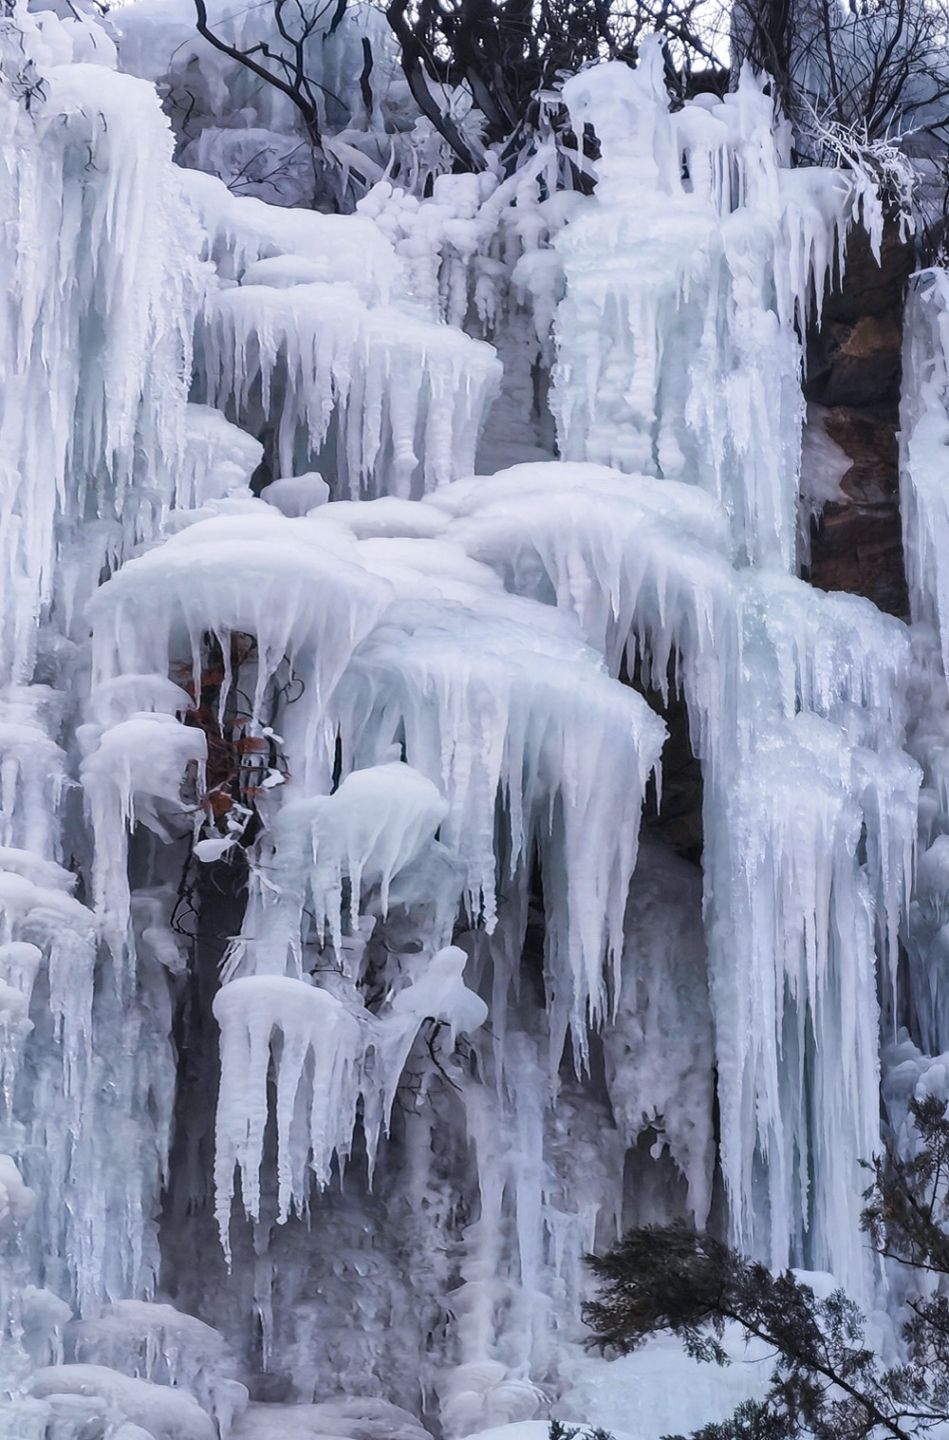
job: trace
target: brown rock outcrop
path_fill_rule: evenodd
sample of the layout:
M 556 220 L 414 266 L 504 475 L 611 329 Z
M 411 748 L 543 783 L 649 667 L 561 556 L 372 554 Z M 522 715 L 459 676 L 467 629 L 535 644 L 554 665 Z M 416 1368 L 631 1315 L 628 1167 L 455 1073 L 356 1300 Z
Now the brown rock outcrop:
M 901 241 L 894 225 L 886 229 L 879 265 L 872 255 L 866 235 L 858 231 L 851 239 L 843 287 L 827 299 L 822 327 L 808 336 L 808 372 L 805 389 L 808 400 L 823 407 L 822 422 L 827 434 L 852 462 L 840 482 L 837 498 L 827 502 L 812 531 L 811 561 L 807 577 L 820 588 L 864 594 L 884 610 L 905 617 L 908 612 L 899 509 L 898 468 L 898 413 L 901 367 L 902 309 L 906 280 L 916 264 L 912 242 Z

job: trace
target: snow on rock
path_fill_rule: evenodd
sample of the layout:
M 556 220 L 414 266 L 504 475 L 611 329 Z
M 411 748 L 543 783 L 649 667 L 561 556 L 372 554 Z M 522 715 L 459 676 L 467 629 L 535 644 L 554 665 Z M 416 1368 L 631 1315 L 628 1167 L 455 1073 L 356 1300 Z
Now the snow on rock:
M 687 1434 L 705 1424 L 726 1421 L 743 1401 L 762 1399 L 768 1385 L 770 1352 L 762 1341 L 746 1341 L 736 1325 L 728 1325 L 723 1340 L 730 1364 L 713 1368 L 684 1354 L 680 1341 L 669 1335 L 655 1335 L 632 1354 L 609 1361 L 571 1346 L 564 1358 L 565 1391 L 554 1407 L 559 1416 L 584 1415 L 589 1426 L 598 1426 L 617 1436 L 624 1430 L 635 1440 L 654 1440 L 671 1433 Z
M 135 1300 L 122 1300 L 107 1306 L 98 1317 L 77 1321 L 70 1327 L 69 1340 L 73 1357 L 79 1366 L 104 1366 L 130 1377 L 189 1391 L 214 1420 L 222 1434 L 228 1434 L 248 1403 L 246 1390 L 234 1377 L 238 1365 L 223 1337 L 211 1327 L 169 1305 Z
M 329 485 L 316 471 L 305 474 L 276 480 L 267 485 L 261 493 L 261 498 L 289 517 L 301 516 L 323 504 L 329 499 Z
M 319 1440 L 326 1436 L 328 1440 L 426 1440 L 428 1433 L 413 1415 L 386 1401 L 369 1397 L 353 1397 L 314 1404 L 283 1405 L 252 1403 L 231 1433 L 234 1440 Z
M 434 510 L 393 496 L 385 496 L 369 502 L 337 501 L 320 516 L 321 520 L 344 525 L 357 539 L 380 538 L 437 538 L 446 528 L 448 520 Z
M 72 1423 L 118 1427 L 124 1420 L 138 1427 L 154 1440 L 216 1440 L 217 1432 L 211 1419 L 188 1391 L 125 1376 L 113 1369 L 95 1364 L 68 1364 L 35 1370 L 30 1381 L 30 1395 L 47 1401 L 54 1423 L 59 1422 L 64 1429 Z
M 21 1223 L 32 1214 L 36 1198 L 33 1191 L 23 1183 L 22 1177 L 11 1156 L 0 1154 L 0 1225 L 13 1226 Z

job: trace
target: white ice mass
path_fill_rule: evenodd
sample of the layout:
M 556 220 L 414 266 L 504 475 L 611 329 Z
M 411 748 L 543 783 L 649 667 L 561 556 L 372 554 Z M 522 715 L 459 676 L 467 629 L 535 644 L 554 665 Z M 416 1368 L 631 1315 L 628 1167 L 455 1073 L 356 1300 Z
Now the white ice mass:
M 569 113 L 599 141 L 592 192 L 554 190 L 545 153 L 512 174 L 440 175 L 434 141 L 386 162 L 384 117 L 358 101 L 326 121 L 331 165 L 363 176 L 361 198 L 328 215 L 311 206 L 314 175 L 288 160 L 289 194 L 235 182 L 253 156 L 287 151 L 288 115 L 196 37 L 186 0 L 134 0 L 102 25 L 68 5 L 0 5 L 0 1406 L 3 1440 L 425 1440 L 564 1415 L 634 1431 L 582 1341 L 583 1255 L 638 1218 L 707 1221 L 768 1264 L 831 1271 L 866 1303 L 882 1284 L 858 1232 L 863 1160 L 879 1149 L 881 1070 L 891 1122 L 949 1047 L 949 1002 L 937 983 L 949 949 L 949 517 L 949 279 L 938 269 L 916 276 L 906 311 L 901 489 L 913 629 L 857 596 L 824 593 L 800 579 L 812 497 L 801 494 L 803 333 L 845 268 L 849 231 L 862 223 L 878 248 L 882 217 L 848 172 L 790 166 L 789 141 L 758 78 L 670 110 L 657 42 L 644 43 L 638 68 L 598 64 L 565 83 Z M 680 700 L 702 779 L 702 868 L 657 836 L 664 747 Z M 355 12 L 322 45 L 327 93 L 355 97 L 368 18 Z M 177 146 L 158 97 L 190 83 L 200 124 Z M 635 1440 L 710 1418 L 645 1402 Z M 652 1393 L 682 1380 L 659 1348 Z M 649 1359 L 619 1369 L 648 1390 Z M 389 56 L 387 104 L 406 107 Z

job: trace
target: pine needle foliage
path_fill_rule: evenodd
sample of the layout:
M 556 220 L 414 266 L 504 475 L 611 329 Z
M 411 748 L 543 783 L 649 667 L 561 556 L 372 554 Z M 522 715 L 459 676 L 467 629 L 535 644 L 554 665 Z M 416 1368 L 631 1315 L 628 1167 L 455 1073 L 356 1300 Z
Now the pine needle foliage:
M 704 1425 L 690 1440 L 921 1440 L 949 1420 L 949 1125 L 945 1102 L 929 1098 L 910 1104 L 916 1135 L 915 1153 L 908 1158 L 889 1152 L 867 1164 L 872 1180 L 864 1196 L 863 1228 L 869 1244 L 884 1261 L 902 1271 L 907 1293 L 902 1320 L 903 1357 L 898 1365 L 886 1364 L 867 1342 L 864 1315 L 841 1289 L 822 1297 L 790 1271 L 775 1274 L 709 1235 L 678 1226 L 631 1229 L 607 1254 L 587 1257 L 600 1291 L 584 1310 L 592 1345 L 608 1355 L 632 1353 L 651 1335 L 664 1332 L 678 1336 L 690 1357 L 726 1366 L 725 1326 L 734 1322 L 748 1339 L 763 1341 L 775 1353 L 769 1384 L 763 1399 L 743 1402 L 728 1420 Z

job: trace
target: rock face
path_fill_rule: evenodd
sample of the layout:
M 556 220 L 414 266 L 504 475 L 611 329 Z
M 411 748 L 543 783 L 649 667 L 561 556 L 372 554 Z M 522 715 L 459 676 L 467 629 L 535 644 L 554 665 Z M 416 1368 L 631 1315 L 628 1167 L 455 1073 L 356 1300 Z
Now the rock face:
M 645 814 L 645 825 L 650 832 L 683 858 L 697 864 L 701 862 L 703 843 L 702 807 L 703 803 L 703 781 L 701 767 L 692 748 L 687 707 L 682 695 L 671 691 L 668 703 L 664 705 L 658 692 L 646 692 L 650 703 L 661 711 L 668 730 L 668 738 L 664 748 L 661 803 L 657 812 L 650 797 Z
M 908 614 L 899 511 L 897 434 L 901 360 L 901 319 L 905 284 L 915 265 L 913 243 L 901 241 L 895 225 L 887 228 L 878 265 L 862 232 L 852 235 L 843 288 L 827 300 L 822 328 L 808 337 L 807 401 L 822 407 L 822 428 L 852 463 L 840 481 L 838 498 L 828 501 L 813 528 L 809 580 L 823 589 L 848 591 L 869 597 L 882 609 L 905 618 Z

